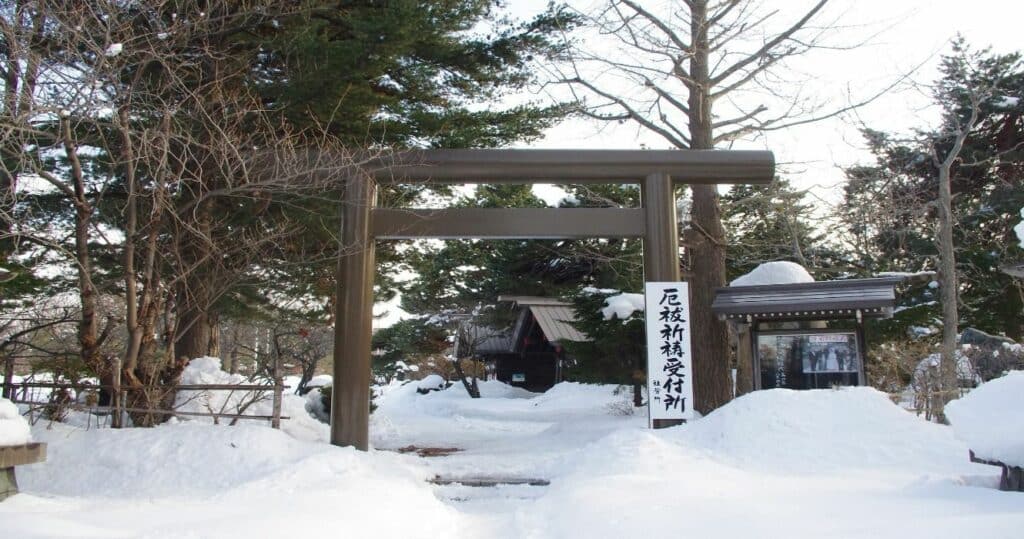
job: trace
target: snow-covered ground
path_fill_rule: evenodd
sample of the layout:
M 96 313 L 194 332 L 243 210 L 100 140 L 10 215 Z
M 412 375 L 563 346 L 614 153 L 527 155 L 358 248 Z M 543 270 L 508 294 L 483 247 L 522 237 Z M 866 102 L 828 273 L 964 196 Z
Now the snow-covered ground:
M 0 536 L 9 537 L 269 537 L 273 536 L 550 538 L 707 537 L 1019 537 L 1024 525 L 1024 495 L 997 491 L 998 469 L 968 462 L 967 447 L 946 427 L 928 423 L 892 404 L 884 394 L 865 388 L 811 391 L 770 390 L 745 396 L 704 418 L 676 428 L 647 431 L 643 414 L 629 415 L 628 393 L 614 394 L 614 387 L 563 383 L 541 396 L 494 382 L 484 382 L 481 399 L 470 399 L 460 385 L 421 396 L 415 384 L 391 385 L 380 397 L 371 424 L 372 452 L 331 447 L 322 441 L 323 431 L 184 423 L 143 430 L 87 430 L 37 424 L 33 437 L 50 444 L 48 462 L 18 469 L 23 492 L 0 505 Z M 550 485 L 485 488 L 431 485 L 427 478 L 491 477 L 545 479 Z M 393 451 L 410 445 L 462 449 L 448 456 L 425 458 Z

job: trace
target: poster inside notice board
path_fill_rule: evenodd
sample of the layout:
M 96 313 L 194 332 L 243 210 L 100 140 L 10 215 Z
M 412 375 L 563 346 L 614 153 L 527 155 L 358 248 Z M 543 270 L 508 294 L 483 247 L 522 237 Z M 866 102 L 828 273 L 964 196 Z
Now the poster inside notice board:
M 756 340 L 756 351 L 760 368 L 760 388 L 817 389 L 840 386 L 858 385 L 863 368 L 863 359 L 856 332 L 846 330 L 818 330 L 810 332 L 796 332 L 775 331 L 758 334 Z
M 652 427 L 655 420 L 693 419 L 693 389 L 688 282 L 646 282 L 645 287 L 645 315 L 646 323 L 649 423 Z

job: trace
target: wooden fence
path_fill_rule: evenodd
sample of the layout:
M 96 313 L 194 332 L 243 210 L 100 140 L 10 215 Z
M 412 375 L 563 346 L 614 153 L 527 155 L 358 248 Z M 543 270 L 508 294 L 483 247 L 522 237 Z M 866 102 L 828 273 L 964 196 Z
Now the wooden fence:
M 150 414 L 155 415 L 213 417 L 216 423 L 222 418 L 231 420 L 231 425 L 240 420 L 270 420 L 272 428 L 280 428 L 280 420 L 289 418 L 281 415 L 284 385 L 279 368 L 275 366 L 272 384 L 200 384 L 156 385 L 133 388 L 123 386 L 120 376 L 121 370 L 118 363 L 113 384 L 108 385 L 84 383 L 42 382 L 28 381 L 14 382 L 12 372 L 5 373 L 3 384 L 2 396 L 17 404 L 29 405 L 29 414 L 43 410 L 76 410 L 110 418 L 109 426 L 119 428 L 125 425 L 125 414 Z M 162 396 L 183 391 L 198 392 L 185 402 L 185 404 L 209 391 L 229 391 L 224 407 L 219 410 L 209 409 L 203 412 L 156 408 L 142 408 L 127 406 L 131 391 L 152 392 Z M 271 393 L 272 403 L 272 415 L 256 415 L 243 413 L 250 406 L 265 399 L 267 391 Z M 109 394 L 109 404 L 99 405 L 97 393 L 95 402 L 82 402 L 81 395 L 106 390 Z M 236 404 L 234 410 L 227 410 L 227 404 L 237 392 L 243 392 L 242 400 Z M 38 389 L 51 390 L 44 400 L 39 400 Z M 63 397 L 53 398 L 54 390 L 59 390 Z M 68 395 L 68 391 L 75 391 L 75 396 Z

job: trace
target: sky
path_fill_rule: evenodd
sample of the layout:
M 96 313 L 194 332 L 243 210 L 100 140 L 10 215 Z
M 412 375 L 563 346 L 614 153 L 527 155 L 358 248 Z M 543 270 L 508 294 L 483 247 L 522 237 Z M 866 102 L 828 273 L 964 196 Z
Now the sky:
M 910 74 L 894 90 L 849 114 L 736 144 L 737 149 L 768 149 L 775 152 L 779 172 L 825 205 L 837 202 L 841 198 L 842 167 L 873 161 L 858 132 L 861 127 L 900 132 L 937 124 L 938 116 L 926 93 L 912 88 L 910 82 L 929 83 L 936 80 L 939 55 L 950 51 L 949 42 L 959 32 L 973 48 L 992 47 L 994 52 L 1011 52 L 1023 48 L 1020 30 L 1024 4 L 1008 0 L 976 0 L 969 3 L 951 0 L 833 0 L 824 15 L 827 19 L 840 21 L 844 28 L 832 35 L 838 43 L 868 43 L 852 50 L 821 50 L 794 63 L 793 79 L 803 93 L 813 92 L 835 109 L 883 90 Z M 592 121 L 569 120 L 549 130 L 546 137 L 520 146 L 539 148 L 668 148 L 666 142 L 631 125 L 601 125 Z M 784 8 L 776 17 L 782 22 L 795 19 L 814 2 L 807 0 L 789 0 L 765 5 Z M 515 16 L 526 17 L 544 8 L 547 0 L 510 0 L 510 10 Z M 592 8 L 602 2 L 589 0 L 573 2 L 580 9 Z M 557 200 L 559 192 L 543 189 L 538 192 L 550 201 Z M 542 101 L 548 97 L 539 93 L 532 98 Z M 645 6 L 661 2 L 642 1 Z

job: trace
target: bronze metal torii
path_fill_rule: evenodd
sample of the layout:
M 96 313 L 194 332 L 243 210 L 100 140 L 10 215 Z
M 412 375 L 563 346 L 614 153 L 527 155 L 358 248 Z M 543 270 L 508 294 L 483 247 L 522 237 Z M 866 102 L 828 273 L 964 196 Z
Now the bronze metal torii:
M 571 150 L 462 149 L 456 150 L 418 150 L 387 154 L 368 160 L 345 179 L 341 241 L 342 252 L 338 266 L 331 422 L 331 444 L 367 450 L 371 368 L 371 330 L 375 265 L 375 243 L 376 239 L 459 238 L 505 239 L 561 239 L 641 237 L 645 281 L 680 281 L 675 184 L 767 184 L 774 178 L 774 154 L 764 151 L 674 150 Z M 375 208 L 376 185 L 388 183 L 483 183 L 640 184 L 641 208 L 401 209 Z

